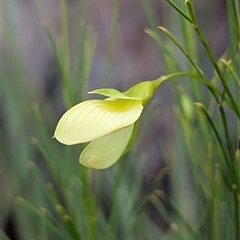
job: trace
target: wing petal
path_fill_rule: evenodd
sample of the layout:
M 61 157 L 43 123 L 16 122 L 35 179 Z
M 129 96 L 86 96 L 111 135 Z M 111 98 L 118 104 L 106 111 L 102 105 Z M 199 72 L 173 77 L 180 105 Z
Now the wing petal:
M 104 136 L 89 143 L 85 149 L 83 151 L 80 156 L 79 161 L 81 164 L 87 167 L 97 169 L 104 169 L 109 167 L 113 165 L 123 154 L 131 138 L 135 124 L 130 125 L 130 126 L 123 128 L 111 133 Z

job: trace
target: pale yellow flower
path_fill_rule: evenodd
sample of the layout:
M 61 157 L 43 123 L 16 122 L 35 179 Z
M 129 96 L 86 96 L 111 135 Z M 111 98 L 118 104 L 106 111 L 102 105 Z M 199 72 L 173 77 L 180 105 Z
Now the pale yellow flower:
M 57 125 L 54 136 L 58 141 L 64 144 L 69 145 L 77 144 L 86 142 L 90 142 L 80 155 L 79 162 L 87 167 L 98 169 L 104 169 L 109 167 L 115 163 L 128 149 L 133 141 L 136 130 L 136 123 L 140 116 L 144 107 L 151 98 L 154 92 L 161 82 L 159 79 L 154 81 L 146 81 L 135 85 L 125 92 L 120 92 L 114 89 L 98 89 L 89 93 L 92 94 L 98 94 L 109 97 L 103 100 L 97 99 L 84 101 L 71 108 L 62 116 Z

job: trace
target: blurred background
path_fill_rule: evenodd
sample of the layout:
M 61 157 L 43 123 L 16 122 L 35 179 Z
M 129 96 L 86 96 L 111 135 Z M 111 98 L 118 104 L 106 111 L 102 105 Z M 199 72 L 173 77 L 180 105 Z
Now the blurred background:
M 46 32 L 46 26 L 50 27 L 53 37 L 61 43 L 61 26 L 60 1 L 56 0 L 3 0 L 2 4 L 1 73 L 1 162 L 1 228 L 10 239 L 34 239 L 32 238 L 23 238 L 21 219 L 28 216 L 17 213 L 16 206 L 16 201 L 20 201 L 18 196 L 26 198 L 36 206 L 41 207 L 39 196 L 44 194 L 38 190 L 38 185 L 29 169 L 29 164 L 35 164 L 39 167 L 43 180 L 54 182 L 57 187 L 56 180 L 34 144 L 36 140 L 47 139 L 44 143 L 49 151 L 58 148 L 59 152 L 55 160 L 59 165 L 59 172 L 60 176 L 66 161 L 77 162 L 72 165 L 83 168 L 77 165 L 79 148 L 73 159 L 61 159 L 61 151 L 67 146 L 61 145 L 51 138 L 58 120 L 66 109 L 63 102 L 61 84 L 61 76 L 51 43 Z M 75 91 L 81 93 L 75 103 L 79 102 L 87 98 L 86 91 L 102 87 L 111 87 L 124 91 L 134 84 L 141 81 L 155 79 L 164 74 L 168 74 L 164 58 L 164 54 L 157 43 L 147 34 L 145 30 L 154 26 L 163 26 L 171 30 L 177 38 L 181 39 L 182 33 L 179 27 L 179 20 L 165 1 L 155 0 L 148 1 L 132 0 L 113 1 L 107 0 L 67 0 L 70 59 L 70 71 L 76 82 L 85 77 L 84 87 L 79 86 Z M 138 141 L 129 154 L 132 156 L 131 171 L 143 155 L 147 165 L 141 170 L 142 178 L 139 192 L 143 195 L 148 192 L 160 170 L 164 168 L 171 161 L 175 135 L 174 121 L 174 87 L 167 83 L 160 87 L 151 103 L 146 110 L 144 118 L 140 125 Z M 199 0 L 194 2 L 199 23 L 216 57 L 219 58 L 224 52 L 229 42 L 225 0 Z M 156 224 L 157 228 L 167 231 L 170 226 L 150 203 L 147 214 Z M 198 56 L 202 67 L 208 76 L 212 76 L 212 69 L 206 57 L 199 48 Z M 167 174 L 163 174 L 163 179 L 157 185 L 166 192 L 171 193 L 171 182 Z M 77 61 L 84 63 L 85 59 L 88 63 L 86 76 L 81 72 L 77 73 Z M 176 51 L 176 60 L 181 67 L 185 69 L 186 63 L 183 55 Z M 102 196 L 102 207 L 107 215 L 110 200 Z M 38 111 L 40 111 L 44 126 L 39 123 Z M 108 189 L 110 183 L 103 184 L 102 188 Z M 84 50 L 89 49 L 90 54 L 84 55 Z M 113 170 L 109 169 L 105 175 L 112 174 Z M 27 223 L 25 228 L 32 228 Z M 78 54 L 82 54 L 82 58 L 78 58 Z M 125 182 L 131 181 L 131 176 Z M 91 177 L 95 178 L 94 172 Z

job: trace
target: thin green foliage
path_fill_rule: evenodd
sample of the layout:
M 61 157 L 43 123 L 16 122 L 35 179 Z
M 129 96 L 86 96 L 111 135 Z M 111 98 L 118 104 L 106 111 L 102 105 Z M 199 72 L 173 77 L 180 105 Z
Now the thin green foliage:
M 240 156 L 239 143 L 240 125 L 239 121 L 240 79 L 239 65 L 240 15 L 238 0 L 226 0 L 229 28 L 230 44 L 220 59 L 216 59 L 196 16 L 196 10 L 193 1 L 186 1 L 178 4 L 171 0 L 165 0 L 168 12 L 164 17 L 168 26 L 160 26 L 150 1 L 140 1 L 150 26 L 144 30 L 153 40 L 163 55 L 165 70 L 160 79 L 170 85 L 174 96 L 173 115 L 173 134 L 170 138 L 170 154 L 164 148 L 162 154 L 170 159 L 164 159 L 165 166 L 157 172 L 147 191 L 143 192 L 144 174 L 149 156 L 141 150 L 143 140 L 151 128 L 159 102 L 158 98 L 154 99 L 146 109 L 139 123 L 139 130 L 134 146 L 112 168 L 102 171 L 91 170 L 79 165 L 77 160 L 83 146 L 62 146 L 51 138 L 58 117 L 51 104 L 46 100 L 42 103 L 40 97 L 33 92 L 27 100 L 19 82 L 12 86 L 10 81 L 4 83 L 4 96 L 9 105 L 4 108 L 4 121 L 8 122 L 4 134 L 8 135 L 5 145 L 4 157 L 13 171 L 9 175 L 13 180 L 14 192 L 10 200 L 14 209 L 19 239 L 80 239 L 119 239 L 123 240 L 142 239 L 240 239 Z M 61 80 L 60 84 L 65 110 L 87 98 L 88 86 L 97 40 L 94 28 L 83 19 L 79 23 L 77 31 L 78 43 L 72 57 L 70 53 L 67 5 L 65 0 L 60 0 L 61 34 L 56 38 L 46 23 L 45 30 L 55 58 Z M 121 10 L 121 0 L 117 0 L 114 5 L 112 22 L 103 76 L 100 76 L 103 86 L 107 86 Z M 159 214 L 167 226 L 164 232 L 151 217 L 149 213 L 149 206 L 153 207 L 155 212 Z M 205 55 L 211 63 L 211 76 L 203 71 L 206 67 L 199 57 L 199 49 L 204 49 Z M 24 71 L 19 62 L 15 61 L 16 69 L 9 78 L 17 78 L 16 74 Z M 167 193 L 160 186 L 166 178 L 170 179 L 170 187 Z M 14 131 L 23 138 L 16 143 Z M 31 122 L 30 134 L 24 131 Z M 155 148 L 159 151 L 159 143 L 157 139 Z M 0 230 L 4 240 L 9 238 Z M 26 109 L 27 102 L 35 102 Z M 12 143 L 17 148 L 12 152 Z M 176 49 L 181 54 L 176 56 Z M 178 18 L 180 22 L 175 24 Z
M 117 32 L 119 20 L 121 8 L 122 0 L 116 0 L 114 4 L 113 15 L 112 20 L 112 24 L 109 37 L 108 46 L 106 54 L 106 58 L 105 62 L 104 71 L 102 79 L 102 86 L 106 86 L 107 85 L 110 71 L 110 68 L 112 60 L 115 43 Z

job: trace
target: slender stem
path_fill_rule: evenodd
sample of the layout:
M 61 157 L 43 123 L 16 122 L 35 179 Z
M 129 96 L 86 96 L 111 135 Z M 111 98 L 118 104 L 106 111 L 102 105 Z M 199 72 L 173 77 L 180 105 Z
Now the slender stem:
M 82 175 L 83 173 L 83 176 L 82 177 L 84 185 L 84 194 L 83 192 L 86 207 L 87 213 L 87 220 L 88 234 L 87 232 L 88 238 L 90 240 L 94 240 L 96 239 L 96 235 L 95 226 L 96 220 L 94 214 L 93 203 L 93 199 L 91 191 L 91 184 L 89 176 L 90 170 L 91 169 L 85 168 L 84 167 Z
M 235 231 L 235 235 L 236 239 L 240 239 L 240 202 L 237 193 L 234 193 L 234 204 L 235 202 L 234 207 L 234 211 L 233 216 L 234 214 Z
M 108 44 L 104 69 L 104 72 L 102 80 L 102 84 L 103 86 L 107 85 L 109 75 L 110 71 L 110 67 L 112 59 L 115 42 L 117 30 L 119 19 L 121 6 L 122 0 L 116 0 L 115 3 L 113 14 L 112 26 L 111 27 L 110 36 Z
M 208 55 L 221 82 L 227 95 L 228 95 L 230 101 L 236 114 L 237 114 L 238 118 L 240 118 L 240 111 L 226 83 L 218 65 L 214 56 L 208 44 L 199 27 L 197 23 L 195 12 L 191 2 L 188 0 L 186 2 L 188 9 L 189 13 L 191 16 L 194 28 Z
M 229 169 L 231 169 L 231 164 L 229 163 L 229 159 L 224 147 L 224 145 L 218 132 L 209 114 L 205 108 L 201 103 L 195 103 L 195 104 L 200 111 L 204 114 L 207 119 L 213 130 L 213 132 L 214 132 L 221 149 Z
M 230 158 L 234 159 L 232 158 L 234 158 L 234 154 L 232 145 L 231 140 L 230 138 L 228 129 L 227 124 L 226 117 L 222 104 L 220 104 L 219 107 L 221 114 L 225 116 L 222 118 L 223 122 L 223 126 L 226 140 L 229 154 Z
M 177 12 L 185 18 L 188 22 L 193 23 L 190 17 L 185 14 L 172 0 L 166 0 Z
M 201 78 L 193 74 L 185 72 L 181 72 L 179 73 L 175 73 L 164 76 L 161 76 L 159 79 L 155 80 L 155 83 L 157 87 L 163 82 L 177 76 L 190 76 L 195 78 L 199 80 L 204 82 L 208 87 L 210 89 L 216 93 L 217 92 L 215 88 L 214 91 L 211 84 L 210 86 L 208 81 L 207 81 L 203 78 Z M 220 113 L 223 124 L 225 136 L 227 142 L 227 146 L 229 154 L 229 158 L 232 159 L 234 154 L 233 151 L 232 145 L 227 125 L 226 116 L 224 111 L 223 106 L 221 102 L 217 103 L 219 104 Z M 232 171 L 234 179 L 236 179 L 235 174 L 234 168 L 232 164 L 234 164 L 232 162 L 230 163 L 228 162 L 228 158 L 225 152 L 225 158 L 229 165 L 229 167 Z M 209 117 L 207 117 L 211 125 L 214 126 L 213 128 L 215 133 L 218 132 L 217 131 L 208 113 L 207 116 Z M 219 137 L 218 141 L 220 138 L 219 134 L 217 133 L 217 134 Z M 205 109 L 205 116 L 207 112 Z M 223 145 L 221 142 L 221 147 L 223 147 Z
M 34 138 L 32 138 L 31 141 L 32 144 L 37 147 L 38 151 L 40 152 L 49 168 L 50 168 L 52 173 L 53 173 L 53 175 L 56 179 L 57 181 L 61 183 L 61 176 L 59 176 L 57 169 L 52 160 L 52 159 L 41 143 L 40 143 L 38 139 Z
M 111 204 L 110 211 L 108 219 L 109 224 L 105 237 L 106 240 L 114 239 L 117 237 L 113 237 L 115 234 L 114 229 L 116 229 L 118 218 L 116 218 L 116 214 L 117 202 L 118 195 L 122 178 L 122 174 L 124 165 L 124 161 L 120 161 L 118 164 L 118 167 L 115 174 L 115 178 L 114 176 L 115 181 L 113 187 L 111 198 Z
M 199 74 L 200 75 L 203 77 L 204 77 L 204 73 L 203 72 L 197 64 L 188 53 L 186 49 L 180 45 L 179 41 L 173 36 L 173 34 L 169 33 L 171 32 L 166 29 L 166 28 L 159 26 L 158 28 L 164 32 L 174 43 L 181 51 L 186 57 L 195 69 Z
M 63 239 L 63 234 L 65 238 L 66 237 L 70 236 L 67 234 L 65 234 L 65 232 L 61 230 L 60 226 L 56 225 L 58 224 L 57 221 L 54 225 L 51 220 L 53 220 L 48 218 L 50 218 L 50 214 L 49 212 L 45 213 L 38 209 L 34 206 L 28 201 L 25 199 L 21 197 L 16 197 L 15 201 L 17 205 L 19 205 L 25 208 L 25 210 L 27 210 L 37 215 L 35 216 L 38 217 L 41 219 L 42 219 L 44 218 L 44 222 L 45 220 L 47 224 L 49 229 L 50 229 L 55 232 L 53 233 L 56 234 L 56 238 L 58 235 L 59 239 Z M 52 219 L 55 220 L 55 218 Z M 1 235 L 0 235 L 1 237 L 3 236 Z M 8 239 L 10 238 L 5 238 Z M 47 213 L 47 217 L 46 215 Z M 3 239 L 5 239 L 4 237 Z
M 62 53 L 63 55 L 61 60 L 63 61 L 62 68 L 62 75 L 64 87 L 63 86 L 63 91 L 65 102 L 66 107 L 69 108 L 72 106 L 71 95 L 70 75 L 70 59 L 69 46 L 69 42 L 68 23 L 67 8 L 66 4 L 66 0 L 61 0 L 60 3 L 61 20 L 62 40 Z
M 156 28 L 157 30 L 158 23 L 158 19 L 157 21 L 156 15 L 154 11 L 153 7 L 151 3 L 151 1 L 141 0 L 140 0 L 143 7 L 144 12 L 147 19 L 150 27 L 151 27 L 154 32 Z
M 235 81 L 236 82 L 236 86 L 240 91 L 240 79 L 237 75 L 237 73 L 236 73 L 231 65 L 232 60 L 231 62 L 229 59 L 228 63 L 225 59 L 220 59 L 220 61 L 224 64 L 231 75 Z M 238 91 L 237 92 L 238 94 Z
M 180 65 L 178 63 L 174 57 L 173 59 L 172 53 L 169 48 L 168 49 L 166 45 L 160 37 L 157 31 L 152 31 L 156 29 L 153 29 L 145 28 L 144 31 L 146 33 L 158 44 L 159 48 L 163 51 L 163 55 L 165 59 L 165 64 L 167 65 L 163 68 L 166 69 L 166 72 L 169 71 L 168 64 L 169 64 L 169 60 L 171 60 L 171 69 L 177 69 L 175 70 L 180 71 L 181 69 Z
M 239 28 L 240 24 L 240 5 L 238 0 L 234 0 L 233 8 L 235 9 L 236 15 L 235 13 L 236 17 L 236 24 Z M 240 32 L 240 30 L 238 27 L 238 36 L 240 39 L 240 34 L 239 36 Z
M 236 51 L 237 52 L 239 52 L 240 48 L 239 50 L 240 28 L 240 9 L 239 5 L 238 0 L 227 0 L 226 3 L 227 12 L 228 18 L 229 31 L 231 44 L 231 48 L 232 54 Z M 236 65 L 235 65 L 236 67 L 238 66 Z
M 216 101 L 219 107 L 221 119 L 223 124 L 224 132 L 227 143 L 227 146 L 229 154 L 230 159 L 232 159 L 233 155 L 233 151 L 228 129 L 227 125 L 226 116 L 223 107 L 222 103 L 216 94 L 216 93 L 213 89 L 209 88 L 207 84 L 206 84 L 208 88 L 212 94 Z M 166 29 L 162 27 L 159 27 L 163 32 L 167 34 L 167 35 L 178 47 L 187 58 L 199 74 L 204 80 L 205 78 L 205 77 L 202 71 L 188 53 L 180 44 L 170 32 Z M 226 161 L 228 161 L 229 169 L 233 174 L 233 176 L 235 180 L 235 172 L 232 163 L 229 163 L 228 157 L 227 159 L 226 157 Z M 231 100 L 232 94 L 231 96 L 231 92 L 228 96 L 230 98 L 231 104 L 233 109 L 237 114 L 234 104 L 236 102 L 232 101 Z M 215 58 L 212 62 L 216 65 L 223 79 L 223 77 L 217 64 L 215 60 Z M 196 22 L 196 20 L 193 16 L 193 22 Z M 223 80 L 224 83 L 227 87 L 227 85 L 224 79 Z M 212 53 L 210 56 L 214 57 L 213 56 Z M 227 91 L 225 87 L 225 91 Z M 223 95 L 225 92 L 221 95 L 223 96 Z M 223 97 L 220 98 L 223 99 Z M 228 87 L 227 88 L 229 91 Z
M 61 10 L 61 26 L 62 34 L 63 48 L 65 60 L 65 63 L 69 63 L 66 65 L 66 69 L 69 70 L 69 64 L 70 60 L 69 51 L 69 42 L 68 35 L 69 37 L 68 28 L 68 20 L 67 11 L 66 0 L 61 0 L 61 6 L 60 4 Z
M 229 169 L 233 175 L 233 179 L 236 179 L 234 167 L 232 161 L 229 161 L 231 160 L 233 155 L 233 151 L 231 142 L 227 125 L 226 116 L 223 107 L 222 103 L 219 99 L 214 91 L 210 88 L 209 89 L 210 91 L 214 97 L 219 106 L 220 114 L 222 120 L 224 131 L 225 136 L 227 143 L 227 147 L 229 155 L 229 157 L 228 157 L 226 152 L 225 152 L 223 144 L 220 140 L 221 140 L 219 135 L 211 119 L 206 110 L 204 111 L 216 135 L 220 145 L 223 151 Z M 239 114 L 238 109 L 230 91 L 223 77 L 214 57 L 212 53 L 197 24 L 194 25 L 194 26 L 209 56 L 218 75 L 221 80 L 223 86 L 225 91 L 229 98 L 234 111 L 235 111 L 237 115 Z M 174 37 L 167 29 L 160 27 L 159 27 L 162 31 L 166 33 L 170 39 L 174 42 L 187 58 L 191 63 L 199 74 L 204 78 L 205 78 L 203 73 L 196 63 L 195 62 L 188 53 L 179 43 Z M 192 18 L 193 23 L 196 23 L 196 19 L 193 8 L 192 7 L 190 3 L 189 4 L 190 6 L 189 11 Z
M 212 207 L 213 226 L 212 239 L 221 239 L 220 234 L 221 229 L 219 228 L 220 216 L 219 206 L 221 202 L 222 201 L 218 198 L 219 190 L 220 187 L 218 183 L 219 182 L 218 179 L 219 175 L 222 176 L 221 170 L 220 172 L 219 170 L 218 174 L 216 174 L 213 181 L 214 183 L 212 187 L 213 194 L 212 195 L 211 201 L 212 205 L 211 207 Z
M 191 226 L 189 222 L 181 212 L 171 199 L 164 191 L 160 191 L 160 193 L 158 195 L 159 198 L 163 200 L 166 204 L 169 204 L 172 211 L 174 215 L 178 218 L 180 222 L 188 231 L 192 238 L 190 239 L 198 239 L 198 235 L 194 229 Z
M 159 27 L 159 29 L 161 29 L 176 45 L 182 52 L 190 62 L 192 65 L 202 78 L 207 78 L 204 75 L 203 71 L 202 71 L 185 49 L 184 49 L 173 35 L 166 29 L 162 27 Z M 209 89 L 209 90 L 215 99 L 218 104 L 220 102 L 215 92 L 210 88 Z
M 195 12 L 191 2 L 188 0 L 186 2 L 188 9 L 189 13 L 191 16 L 195 30 L 199 37 L 199 38 L 203 45 L 209 57 L 218 76 L 226 93 L 227 94 L 235 112 L 239 119 L 240 117 L 240 112 L 239 107 L 236 103 L 226 82 L 222 74 L 214 56 L 208 44 L 199 27 L 197 23 Z M 225 114 L 221 105 L 220 106 L 220 111 L 224 129 L 226 139 L 227 143 L 227 146 L 231 161 L 231 156 L 233 156 L 232 152 L 233 152 L 227 127 L 226 118 Z M 235 233 L 236 239 L 239 239 L 239 208 L 239 204 L 235 195 L 234 193 L 234 211 L 235 209 L 233 216 L 235 220 Z M 230 164 L 229 169 L 233 175 L 232 177 L 236 180 L 235 169 L 233 165 L 232 161 L 228 164 L 229 166 Z
M 183 45 L 184 47 L 192 58 L 197 60 L 198 58 L 198 50 L 197 46 L 195 33 L 192 28 L 192 25 L 182 17 L 183 16 L 179 14 L 179 18 L 181 29 L 183 41 Z M 194 91 L 195 94 L 198 99 L 201 99 L 202 95 L 201 92 L 201 88 L 199 88 L 198 82 L 194 81 L 194 83 L 192 83 L 191 87 Z M 194 68 L 190 62 L 187 64 L 189 64 L 188 67 L 189 71 L 193 71 Z M 185 3 L 181 1 L 180 5 L 183 9 L 184 6 L 184 11 L 186 8 Z M 188 40 L 191 39 L 191 41 Z
M 228 158 L 227 154 L 224 148 L 222 141 L 218 132 L 214 124 L 207 111 L 201 103 L 195 103 L 195 104 L 198 108 L 204 114 L 211 126 L 214 132 L 219 144 L 224 156 L 226 160 L 226 162 L 231 173 L 233 174 L 232 179 L 234 179 L 230 182 L 235 182 L 236 178 L 235 170 L 233 164 L 233 163 L 231 160 L 231 158 Z M 237 194 L 233 193 L 234 195 L 234 207 L 233 205 L 234 211 L 233 216 L 235 220 L 234 222 L 235 224 L 235 235 L 238 237 L 235 239 L 239 239 L 239 205 L 237 197 Z M 226 181 L 227 181 L 224 176 L 223 174 L 222 177 L 224 177 L 225 181 L 227 185 L 228 184 Z
M 199 76 L 195 74 L 188 72 L 175 72 L 177 73 L 172 73 L 167 75 L 163 75 L 157 79 L 155 80 L 153 80 L 153 82 L 155 89 L 162 83 L 171 79 L 174 78 L 182 76 L 186 76 L 191 77 L 197 80 L 198 80 L 203 83 L 209 88 L 211 89 L 217 94 L 221 97 L 221 92 L 207 80 L 206 79 Z M 224 101 L 228 102 L 227 100 Z

